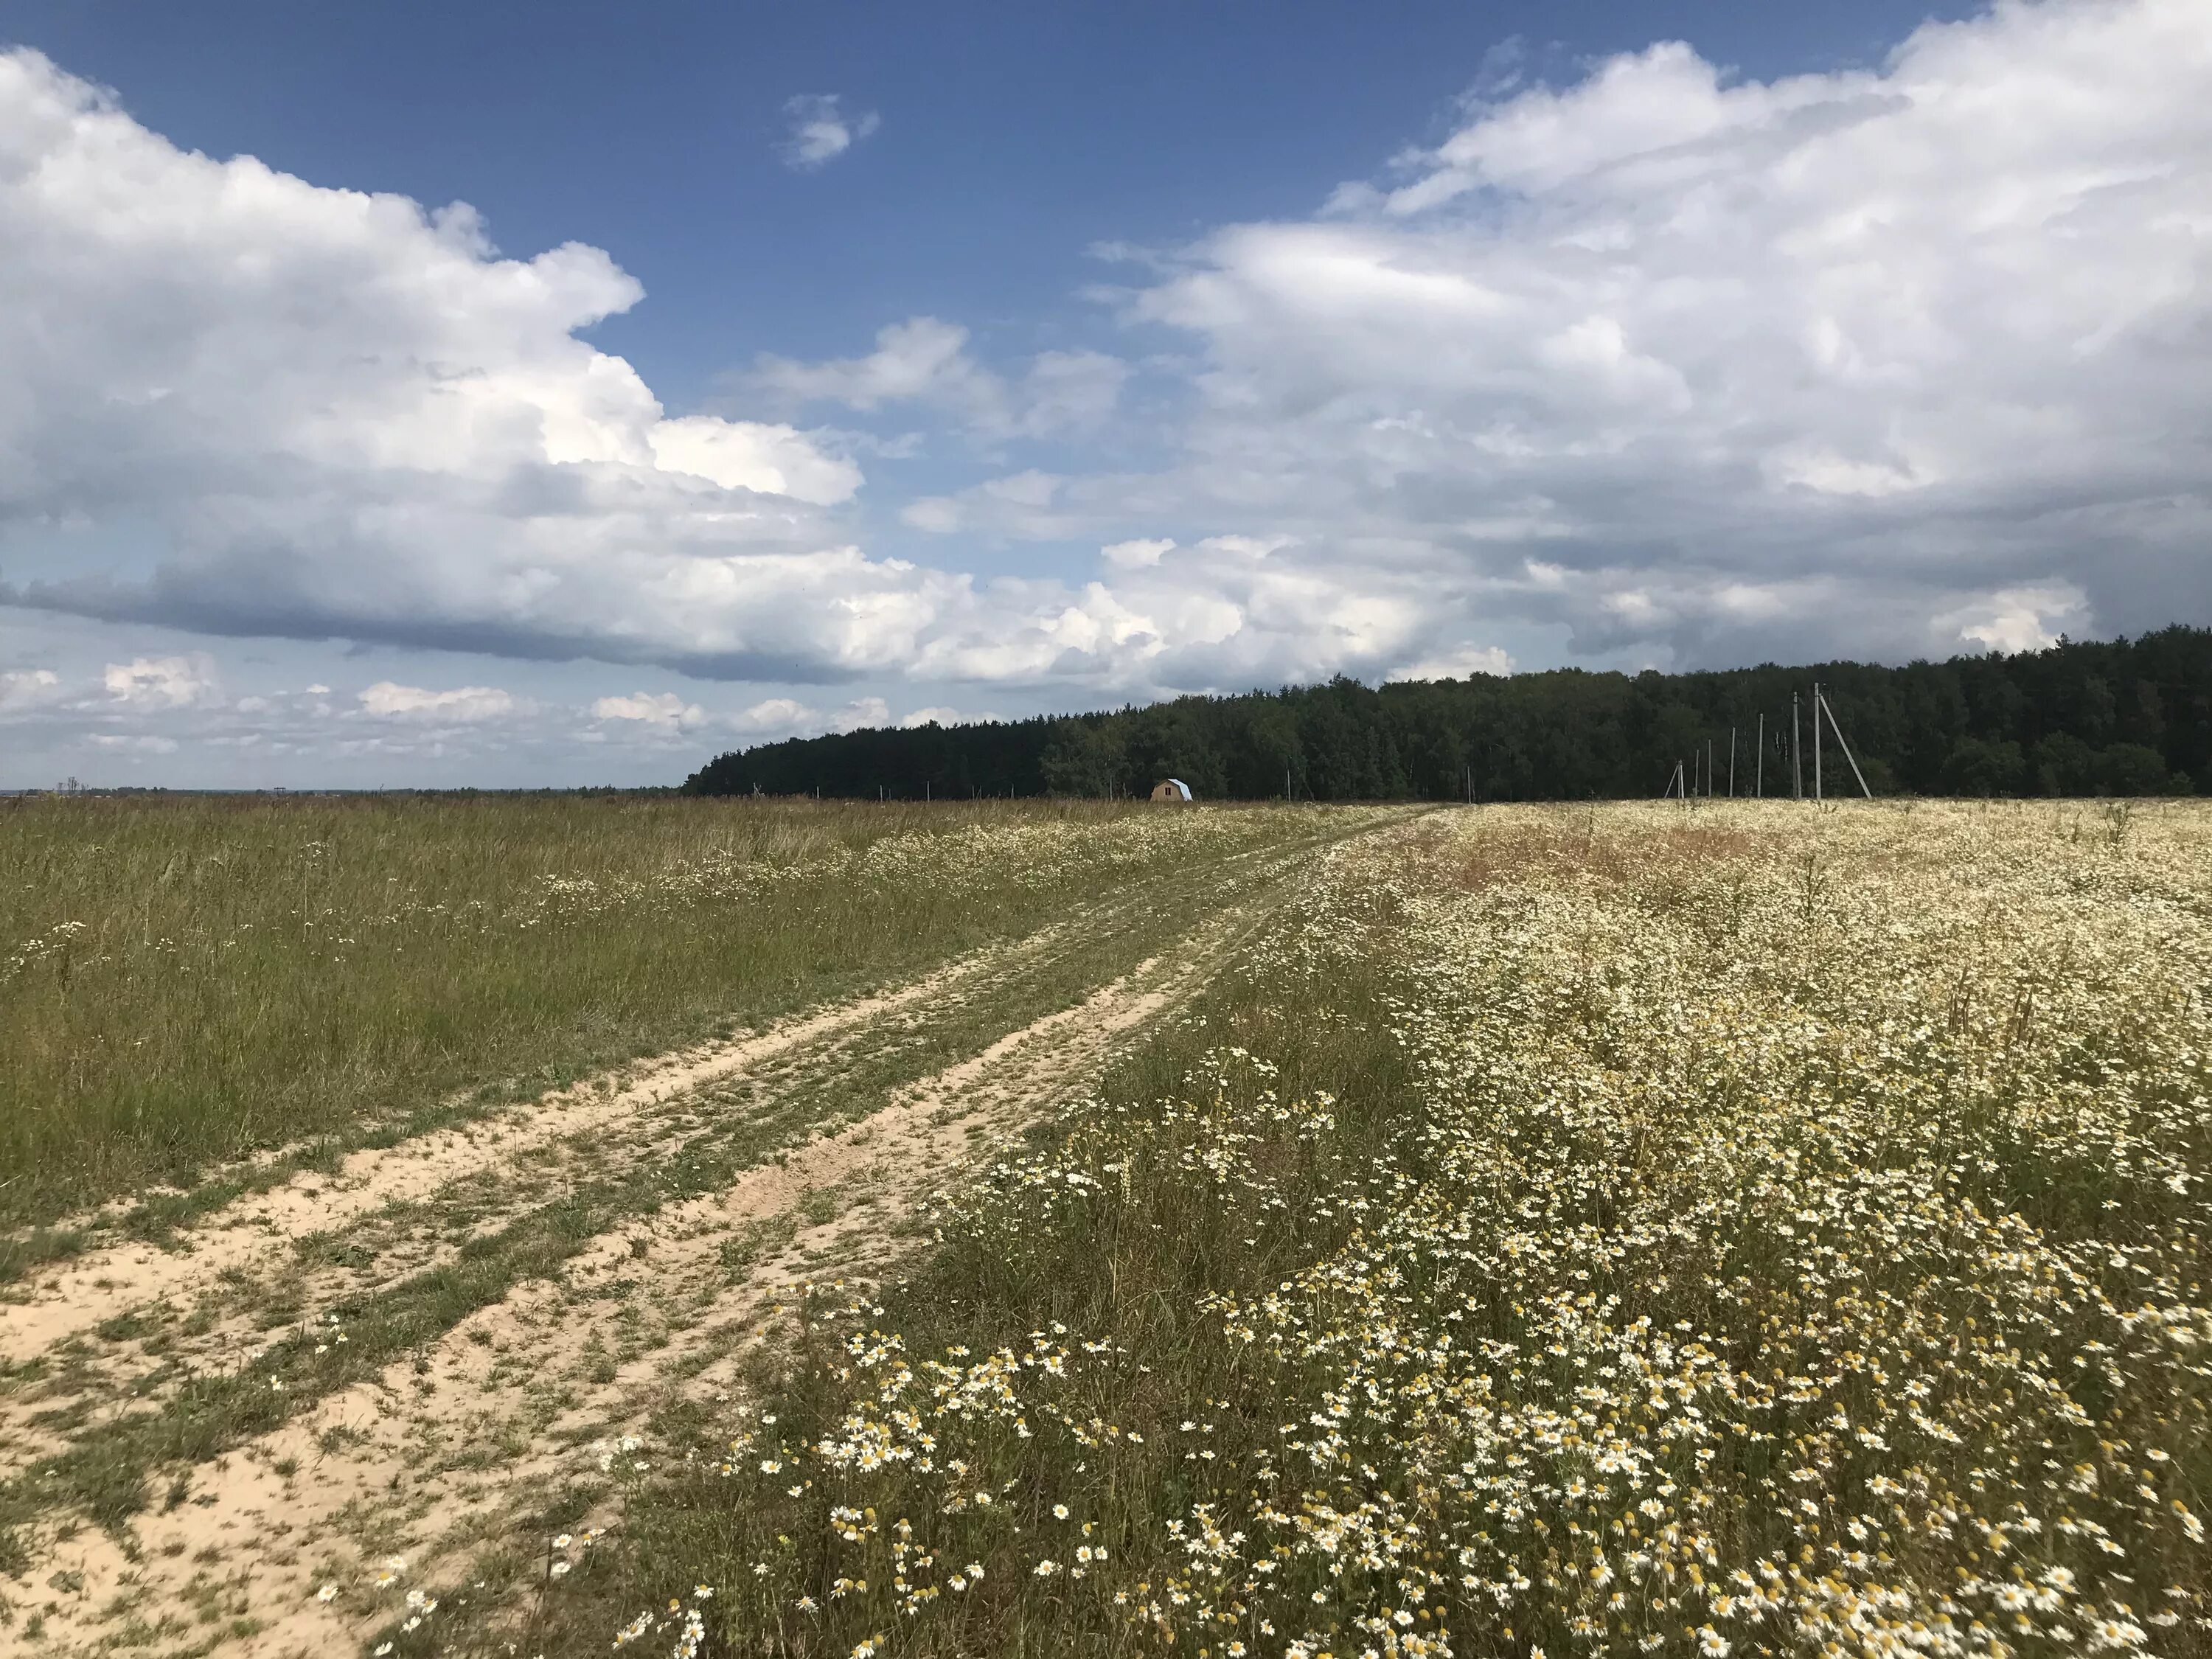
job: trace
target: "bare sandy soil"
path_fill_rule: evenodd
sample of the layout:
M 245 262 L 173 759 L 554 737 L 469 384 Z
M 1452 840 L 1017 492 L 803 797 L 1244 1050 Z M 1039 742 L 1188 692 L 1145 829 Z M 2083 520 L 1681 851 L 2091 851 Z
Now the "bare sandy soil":
M 897 989 L 819 1009 L 761 1032 L 659 1057 L 611 1077 L 590 1080 L 497 1116 L 351 1154 L 333 1176 L 301 1171 L 283 1185 L 230 1207 L 186 1235 L 173 1252 L 138 1243 L 94 1251 L 37 1279 L 27 1299 L 9 1309 L 0 1335 L 0 1361 L 22 1362 L 133 1307 L 203 1292 L 226 1275 L 269 1262 L 312 1233 L 329 1232 L 392 1204 L 424 1198 L 470 1173 L 519 1160 L 569 1137 L 605 1135 L 655 1107 L 800 1048 L 897 1014 L 926 1000 L 951 994 L 1005 953 L 993 950 L 967 957 Z

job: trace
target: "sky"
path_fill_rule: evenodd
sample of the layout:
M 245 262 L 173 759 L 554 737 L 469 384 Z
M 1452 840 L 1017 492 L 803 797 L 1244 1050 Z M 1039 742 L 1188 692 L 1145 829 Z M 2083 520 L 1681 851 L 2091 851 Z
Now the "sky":
M 0 3 L 0 786 L 481 787 L 671 783 L 720 750 L 836 728 L 1085 708 L 1322 678 L 1940 656 L 2212 619 L 2212 39 L 2201 0 L 2048 0 L 2033 4 L 1218 3 L 433 6 L 12 0 Z

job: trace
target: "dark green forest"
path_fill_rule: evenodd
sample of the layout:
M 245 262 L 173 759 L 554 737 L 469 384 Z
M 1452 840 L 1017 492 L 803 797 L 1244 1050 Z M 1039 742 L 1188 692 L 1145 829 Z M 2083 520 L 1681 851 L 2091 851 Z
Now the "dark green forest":
M 1735 793 L 1790 793 L 1792 693 L 1797 694 L 1805 790 L 1812 790 L 1811 687 L 1819 683 L 1873 793 L 1982 796 L 2182 794 L 2212 787 L 2212 629 L 2177 626 L 2140 637 L 1893 666 L 1844 662 L 1673 674 L 1557 671 L 1370 686 L 1351 680 L 1228 696 L 1192 696 L 1115 712 L 905 729 L 872 729 L 766 744 L 714 758 L 686 781 L 687 792 L 896 798 L 1140 794 L 1167 775 L 1184 779 L 1200 799 L 1547 800 L 1657 796 L 1680 763 L 1692 793 L 1702 787 L 1700 757 L 1711 744 L 1713 793 L 1727 794 L 1732 730 Z M 1856 794 L 1858 787 L 1823 728 L 1826 793 Z

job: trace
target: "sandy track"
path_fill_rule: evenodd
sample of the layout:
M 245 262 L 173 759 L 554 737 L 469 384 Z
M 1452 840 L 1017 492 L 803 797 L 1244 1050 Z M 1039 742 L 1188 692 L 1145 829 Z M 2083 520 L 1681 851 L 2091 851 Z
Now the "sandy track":
M 185 1231 L 172 1251 L 138 1243 L 95 1250 L 39 1278 L 28 1300 L 8 1306 L 0 1332 L 0 1361 L 21 1363 L 137 1306 L 192 1296 L 228 1274 L 264 1264 L 310 1235 L 337 1229 L 388 1206 L 417 1200 L 485 1169 L 513 1164 L 538 1149 L 574 1136 L 606 1133 L 646 1110 L 800 1048 L 892 1017 L 925 1001 L 956 994 L 960 985 L 1041 946 L 1066 930 L 1058 923 L 1014 944 L 988 946 L 896 988 L 845 1001 L 778 1023 L 767 1030 L 669 1054 L 551 1094 L 496 1116 L 350 1154 L 333 1176 L 302 1171 L 280 1187 L 242 1199 Z
M 33 1572 L 62 1593 L 44 1604 L 39 1654 L 88 1652 L 122 1638 L 149 1650 L 282 1655 L 345 1650 L 398 1612 L 397 1592 L 370 1588 L 377 1562 L 404 1555 L 410 1574 L 511 1599 L 544 1565 L 528 1510 L 565 1479 L 596 1471 L 586 1443 L 639 1429 L 672 1390 L 708 1400 L 726 1385 L 774 1298 L 798 1278 L 860 1255 L 874 1272 L 897 1255 L 899 1222 L 921 1193 L 947 1180 L 999 1131 L 1081 1086 L 1115 1042 L 1194 989 L 1249 923 L 1235 907 L 1159 957 L 909 1086 L 860 1122 L 808 1141 L 718 1192 L 672 1204 L 596 1239 L 552 1279 L 526 1281 L 369 1381 L 327 1398 L 276 1431 L 196 1468 L 161 1511 L 138 1517 L 130 1543 L 88 1528 L 49 1541 Z M 572 1091 L 535 1120 L 453 1133 L 411 1158 L 400 1147 L 368 1159 L 344 1194 L 356 1214 L 602 1120 L 635 1117 L 776 1056 L 878 1030 L 897 1041 L 896 1013 L 1018 966 L 1026 942 L 956 963 L 895 993 L 855 1000 L 755 1036 L 669 1058 L 611 1097 Z M 333 1224 L 331 1211 L 304 1193 L 270 1218 L 221 1221 L 179 1267 L 216 1274 Z M 82 1283 L 116 1310 L 128 1298 L 86 1263 Z M 0 1627 L 0 1654 L 14 1652 L 21 1624 Z M 340 1586 L 329 1604 L 314 1598 L 324 1582 Z

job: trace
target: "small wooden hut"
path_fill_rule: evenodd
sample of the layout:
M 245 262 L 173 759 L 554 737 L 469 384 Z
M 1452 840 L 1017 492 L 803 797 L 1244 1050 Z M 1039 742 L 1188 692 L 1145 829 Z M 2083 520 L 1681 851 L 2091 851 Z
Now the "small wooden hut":
M 1181 780 L 1170 778 L 1158 784 L 1151 793 L 1150 799 L 1153 801 L 1176 804 L 1189 804 L 1194 799 L 1190 787 Z

